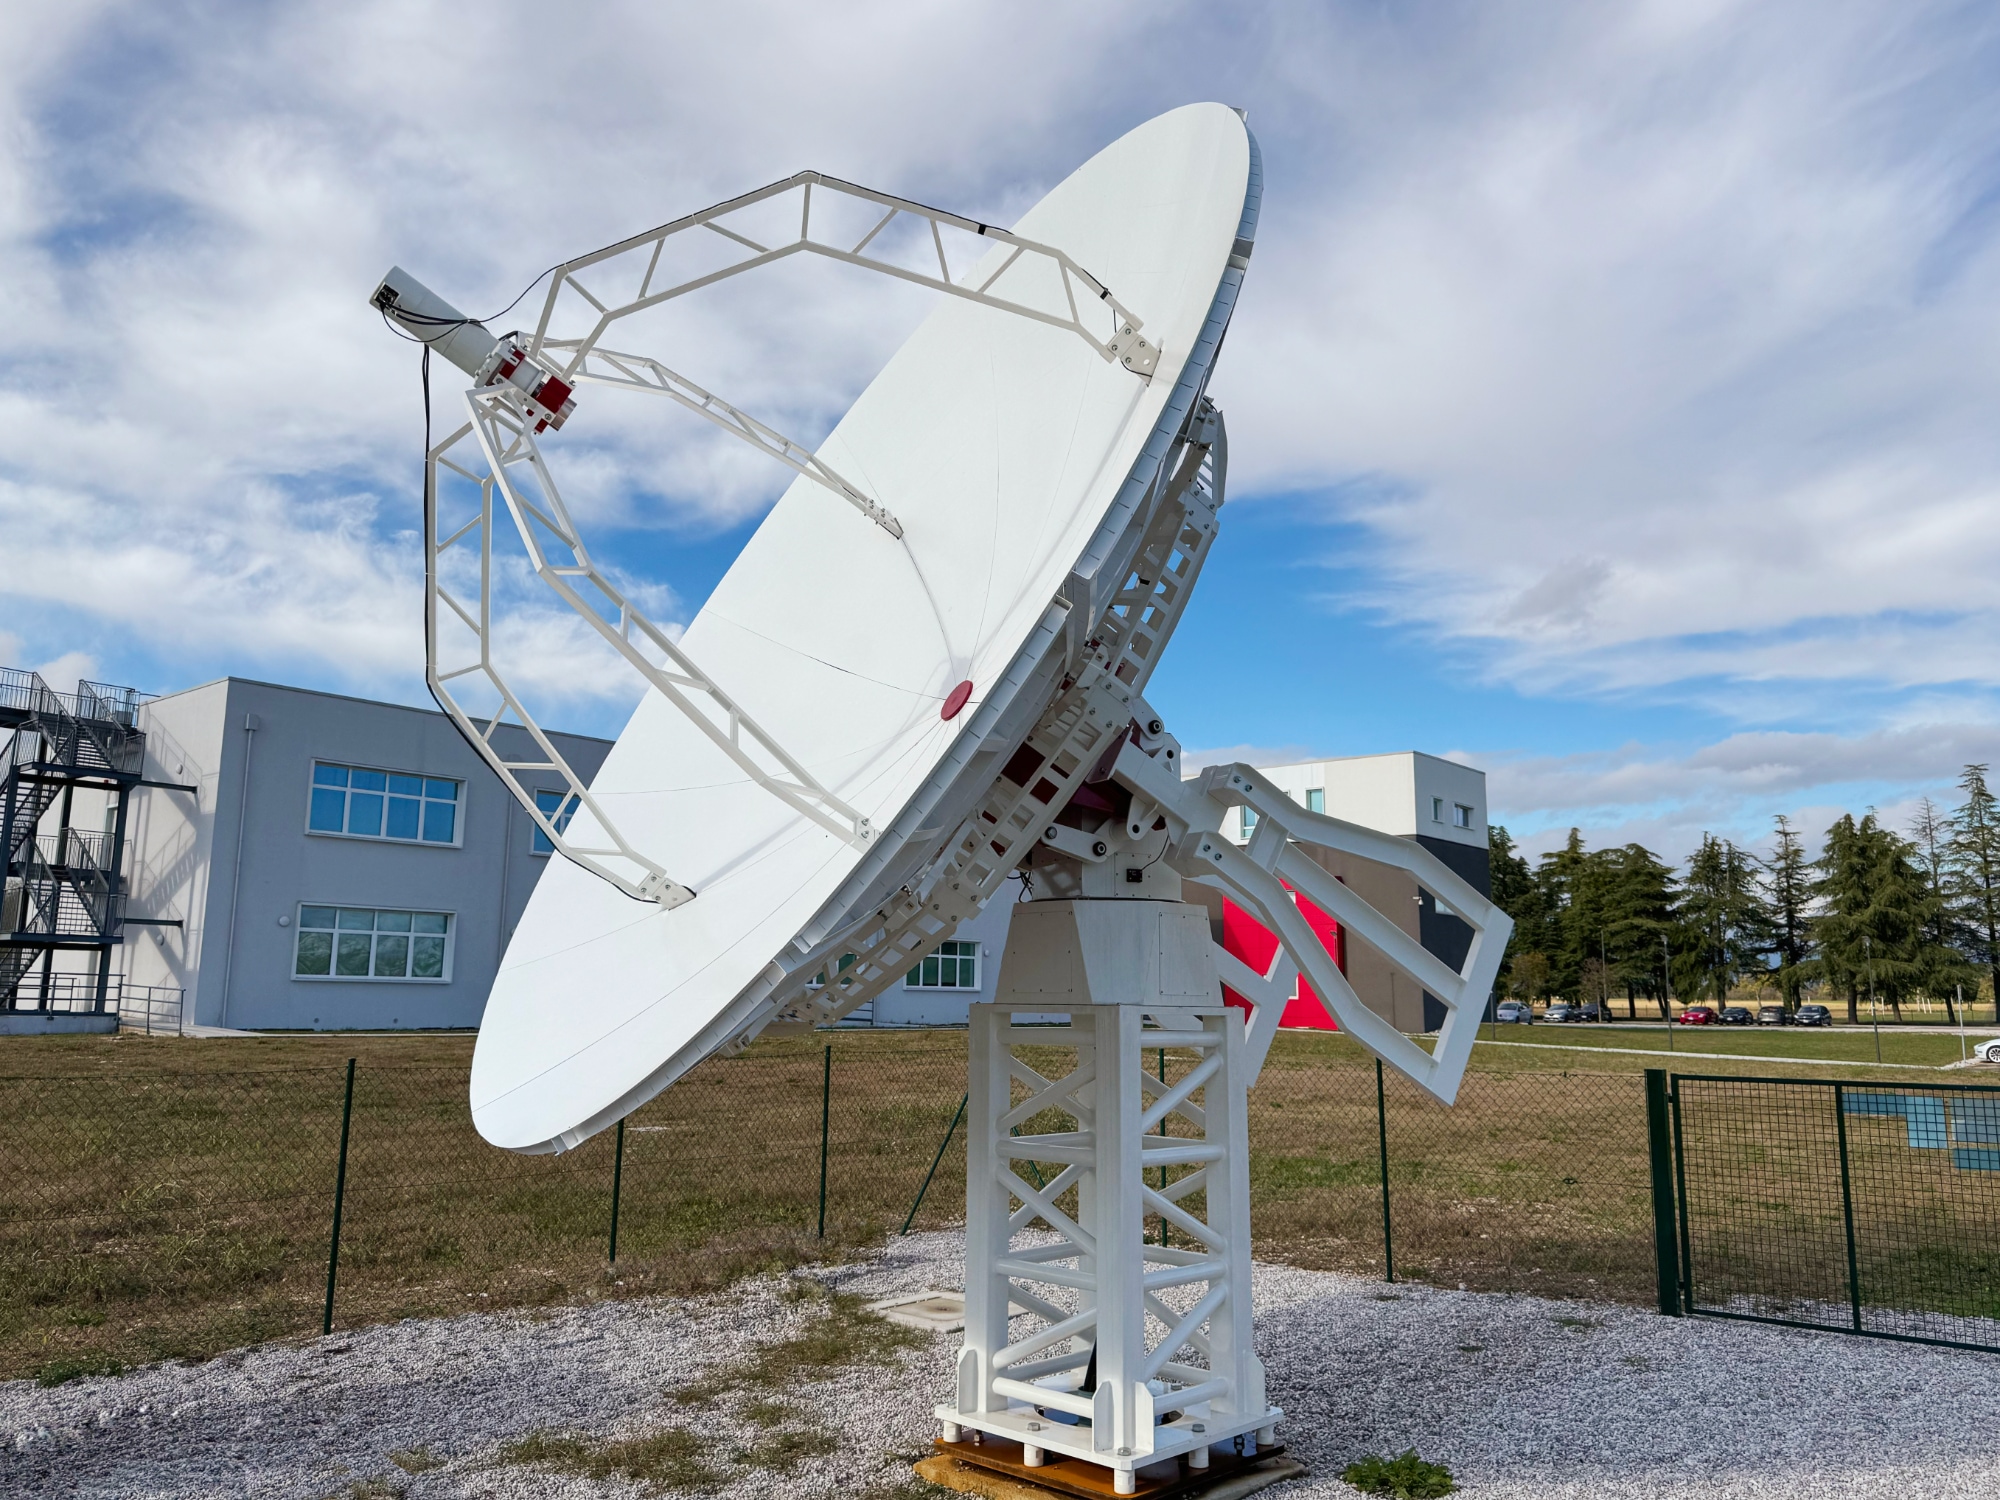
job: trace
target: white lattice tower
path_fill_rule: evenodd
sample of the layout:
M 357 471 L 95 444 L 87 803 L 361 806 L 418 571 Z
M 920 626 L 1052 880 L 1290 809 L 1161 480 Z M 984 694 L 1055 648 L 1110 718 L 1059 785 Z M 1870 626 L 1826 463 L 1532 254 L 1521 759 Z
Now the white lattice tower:
M 1269 1442 L 1280 1413 L 1266 1404 L 1263 1373 L 1252 1344 L 1246 1122 L 1247 1058 L 1243 1011 L 1220 1003 L 1202 908 L 1151 899 L 1028 902 L 1018 912 L 1023 942 L 1010 941 L 1000 1002 L 973 1007 L 970 1038 L 966 1332 L 953 1403 L 937 1408 L 950 1440 L 966 1429 L 1022 1442 L 1032 1466 L 1051 1452 L 1111 1467 L 1118 1493 L 1132 1493 L 1137 1469 L 1186 1453 L 1192 1467 L 1206 1466 L 1210 1445 Z M 1024 987 L 1049 987 L 1070 955 L 1080 976 L 1095 967 L 1080 949 L 1141 977 L 1155 993 L 1144 1003 L 1056 1003 L 1019 994 Z M 1023 1051 L 1069 1058 L 1068 1069 L 1033 1066 Z M 1165 1083 L 1149 1067 L 1163 1048 L 1176 1065 Z M 1027 1132 L 1051 1110 L 1070 1128 Z

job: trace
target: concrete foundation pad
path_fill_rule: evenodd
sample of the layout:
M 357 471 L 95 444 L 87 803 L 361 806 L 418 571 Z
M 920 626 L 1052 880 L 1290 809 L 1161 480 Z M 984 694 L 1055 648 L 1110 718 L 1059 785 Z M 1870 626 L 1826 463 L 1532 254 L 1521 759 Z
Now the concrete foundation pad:
M 0 1011 L 0 1036 L 31 1036 L 115 1033 L 120 1025 L 116 1013 L 103 1014 L 22 1011 Z

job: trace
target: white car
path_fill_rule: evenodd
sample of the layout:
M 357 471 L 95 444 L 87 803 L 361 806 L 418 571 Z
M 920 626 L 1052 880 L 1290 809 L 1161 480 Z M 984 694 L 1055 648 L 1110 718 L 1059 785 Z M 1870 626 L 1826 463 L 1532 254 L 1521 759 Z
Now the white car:
M 2000 1037 L 1983 1041 L 1974 1048 L 1974 1055 L 1980 1060 L 1990 1063 L 2000 1063 Z

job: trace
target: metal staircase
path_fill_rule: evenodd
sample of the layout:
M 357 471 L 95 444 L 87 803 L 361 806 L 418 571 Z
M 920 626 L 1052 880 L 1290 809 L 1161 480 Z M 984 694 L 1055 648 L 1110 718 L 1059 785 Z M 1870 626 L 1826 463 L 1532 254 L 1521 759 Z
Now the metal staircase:
M 58 989 L 76 1009 L 76 976 L 56 974 L 55 954 L 64 950 L 95 952 L 94 982 L 84 1008 L 102 1009 L 109 991 L 112 951 L 122 939 L 125 888 L 122 855 L 130 791 L 143 776 L 144 736 L 135 725 L 141 697 L 135 690 L 82 681 L 74 694 L 58 694 L 35 672 L 0 668 L 0 729 L 12 732 L 0 761 L 0 851 L 5 857 L 5 902 L 0 904 L 0 1010 L 45 1009 Z M 104 825 L 100 831 L 75 826 L 75 818 L 93 805 L 99 809 Z

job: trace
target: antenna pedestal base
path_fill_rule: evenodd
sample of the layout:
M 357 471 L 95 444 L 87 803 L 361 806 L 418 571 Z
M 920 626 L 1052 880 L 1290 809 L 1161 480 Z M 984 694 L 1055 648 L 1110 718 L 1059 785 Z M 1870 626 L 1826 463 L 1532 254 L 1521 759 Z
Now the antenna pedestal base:
M 1223 1003 L 1206 947 L 1206 912 L 1175 901 L 1080 900 L 1024 903 L 1015 920 L 1032 946 L 1008 944 L 997 1002 L 970 1008 L 965 1326 L 954 1401 L 935 1408 L 948 1441 L 979 1434 L 1111 1469 L 1114 1493 L 1131 1494 L 1170 1470 L 1202 1469 L 1214 1448 L 1232 1457 L 1273 1443 L 1281 1412 L 1265 1402 L 1264 1372 L 1252 1345 L 1244 1012 Z

